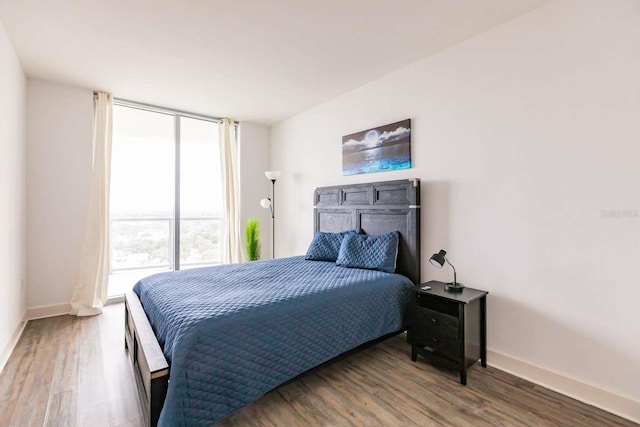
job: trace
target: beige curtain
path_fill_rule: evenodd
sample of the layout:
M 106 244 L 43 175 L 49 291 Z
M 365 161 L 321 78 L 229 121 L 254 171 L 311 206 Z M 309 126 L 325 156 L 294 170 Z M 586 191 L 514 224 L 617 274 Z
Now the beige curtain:
M 86 316 L 100 314 L 107 299 L 108 282 L 110 265 L 109 254 L 109 206 L 112 130 L 112 97 L 109 93 L 98 92 L 94 98 L 94 118 L 92 171 L 90 181 L 90 193 L 83 240 L 78 281 L 71 301 L 72 313 L 79 316 Z
M 238 148 L 236 138 L 236 129 L 235 122 L 229 119 L 223 119 L 219 127 L 220 155 L 223 190 L 223 205 L 225 217 L 224 219 L 225 225 L 224 229 L 222 253 L 223 253 L 223 263 L 238 263 L 244 260 L 242 247 L 242 237 L 240 225 L 240 208 L 239 177 Z

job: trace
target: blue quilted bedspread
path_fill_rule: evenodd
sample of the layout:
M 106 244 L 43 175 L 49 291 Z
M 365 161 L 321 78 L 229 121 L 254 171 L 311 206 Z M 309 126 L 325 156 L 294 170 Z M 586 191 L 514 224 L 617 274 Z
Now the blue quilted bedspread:
M 169 389 L 160 420 L 160 426 L 210 425 L 290 379 L 342 353 L 383 335 L 400 330 L 405 324 L 411 281 L 404 276 L 369 270 L 342 268 L 331 262 L 307 261 L 300 257 L 287 258 L 158 274 L 141 280 L 134 286 L 171 367 Z

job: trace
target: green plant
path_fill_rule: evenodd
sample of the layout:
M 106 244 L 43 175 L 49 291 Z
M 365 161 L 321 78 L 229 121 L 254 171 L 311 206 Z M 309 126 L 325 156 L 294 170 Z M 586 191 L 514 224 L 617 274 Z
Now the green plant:
M 254 261 L 260 259 L 261 246 L 259 239 L 260 231 L 260 227 L 259 220 L 254 218 L 250 218 L 247 222 L 245 230 L 246 245 L 247 253 L 249 261 Z

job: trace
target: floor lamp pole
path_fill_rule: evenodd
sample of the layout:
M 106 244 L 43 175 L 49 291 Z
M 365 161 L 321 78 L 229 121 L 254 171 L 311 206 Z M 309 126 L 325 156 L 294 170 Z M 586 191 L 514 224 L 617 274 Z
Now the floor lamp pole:
M 271 212 L 272 222 L 272 258 L 275 258 L 275 184 L 278 179 L 281 175 L 281 171 L 265 171 L 266 178 L 270 180 L 272 184 L 272 193 L 271 198 L 261 199 L 260 203 L 263 208 L 270 208 Z
M 272 258 L 275 258 L 275 184 L 276 180 L 272 178 L 271 183 L 272 181 L 272 202 L 271 206 L 272 220 Z

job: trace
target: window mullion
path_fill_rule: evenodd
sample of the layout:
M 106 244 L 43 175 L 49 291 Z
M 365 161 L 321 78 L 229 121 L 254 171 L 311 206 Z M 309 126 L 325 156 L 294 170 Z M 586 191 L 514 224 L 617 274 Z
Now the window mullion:
M 174 215 L 173 254 L 173 266 L 174 270 L 180 270 L 180 117 L 177 113 L 174 117 L 175 119 L 175 133 L 174 137 L 175 145 L 175 168 L 174 211 Z

